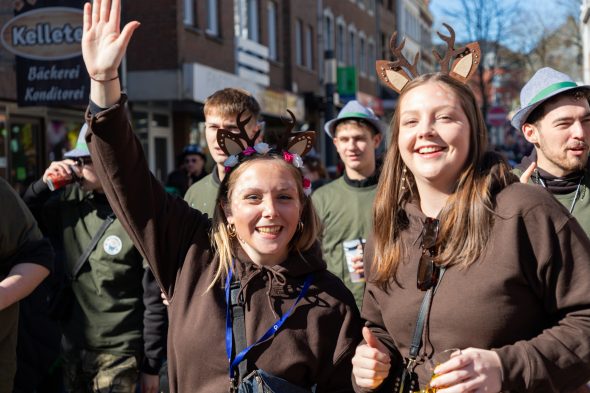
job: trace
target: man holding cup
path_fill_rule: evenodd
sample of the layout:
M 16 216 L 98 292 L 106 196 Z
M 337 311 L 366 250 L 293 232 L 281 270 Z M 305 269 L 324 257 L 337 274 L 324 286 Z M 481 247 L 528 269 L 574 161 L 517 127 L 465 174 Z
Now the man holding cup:
M 331 137 L 345 168 L 343 176 L 319 189 L 312 194 L 313 203 L 324 226 L 322 242 L 323 255 L 330 271 L 341 278 L 354 295 L 359 308 L 361 307 L 364 290 L 364 272 L 362 260 L 362 251 L 365 240 L 372 228 L 372 205 L 375 195 L 378 178 L 375 151 L 379 145 L 387 128 L 386 124 L 380 121 L 371 109 L 365 107 L 354 100 L 346 104 L 336 118 L 326 123 L 324 128 L 326 133 Z
M 65 154 L 65 160 L 52 162 L 42 178 L 28 188 L 23 198 L 39 222 L 44 232 L 52 241 L 60 257 L 55 261 L 65 273 L 64 287 L 71 294 L 49 304 L 50 317 L 59 320 L 62 331 L 63 376 L 67 392 L 113 391 L 134 393 L 139 382 L 143 392 L 156 392 L 159 388 L 159 371 L 165 355 L 166 326 L 167 318 L 166 311 L 160 300 L 160 291 L 151 272 L 119 221 L 115 216 L 103 191 L 101 182 L 95 172 L 85 138 L 87 126 L 83 125 L 75 148 Z

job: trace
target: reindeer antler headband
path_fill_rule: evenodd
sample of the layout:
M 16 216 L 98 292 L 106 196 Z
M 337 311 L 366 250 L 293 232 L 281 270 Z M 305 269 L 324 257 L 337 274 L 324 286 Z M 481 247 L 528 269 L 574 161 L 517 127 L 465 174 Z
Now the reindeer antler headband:
M 481 56 L 480 46 L 476 41 L 459 48 L 454 48 L 455 40 L 455 33 L 452 27 L 445 23 L 442 24 L 450 31 L 450 36 L 446 36 L 437 31 L 437 33 L 440 38 L 447 43 L 447 49 L 443 58 L 437 51 L 433 49 L 433 53 L 441 67 L 440 71 L 465 84 L 472 76 L 480 62 Z M 419 76 L 416 66 L 419 58 L 419 52 L 415 55 L 413 63 L 409 62 L 402 52 L 405 44 L 405 39 L 401 42 L 399 46 L 395 45 L 398 32 L 394 32 L 390 40 L 390 47 L 392 54 L 396 57 L 395 61 L 380 60 L 376 62 L 377 73 L 382 81 L 396 92 L 400 93 L 409 81 Z
M 301 157 L 308 153 L 313 147 L 315 139 L 315 131 L 297 132 L 292 131 L 296 123 L 296 119 L 294 115 L 291 111 L 287 110 L 292 120 L 283 120 L 286 126 L 285 130 L 280 137 L 275 148 L 270 148 L 268 144 L 262 143 L 254 144 L 260 132 L 259 130 L 251 139 L 248 135 L 245 128 L 246 124 L 250 121 L 251 117 L 241 121 L 244 111 L 238 114 L 237 119 L 237 126 L 240 133 L 233 133 L 225 129 L 219 129 L 217 133 L 217 140 L 220 148 L 228 157 L 224 163 L 226 173 L 230 172 L 231 170 L 248 157 L 254 154 L 264 155 L 265 154 L 271 154 L 282 156 L 284 160 L 299 168 L 303 167 L 303 161 Z M 304 189 L 307 194 L 311 192 L 310 184 L 309 180 L 304 179 Z

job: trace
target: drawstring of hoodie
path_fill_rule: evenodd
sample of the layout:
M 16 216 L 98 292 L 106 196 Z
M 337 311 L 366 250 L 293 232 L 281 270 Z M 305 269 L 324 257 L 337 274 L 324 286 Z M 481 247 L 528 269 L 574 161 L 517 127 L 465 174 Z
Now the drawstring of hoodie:
M 265 267 L 266 266 L 252 265 L 256 268 L 256 272 L 247 277 L 245 281 L 241 286 L 240 290 L 238 293 L 238 299 L 244 299 L 244 292 L 246 288 L 255 277 L 262 276 L 267 276 L 268 285 L 266 288 L 266 295 L 268 304 L 275 318 L 279 318 L 279 317 L 274 308 L 272 300 L 271 291 L 272 288 L 275 283 L 279 286 L 283 287 L 282 286 L 286 285 L 287 281 L 286 277 L 281 273 L 276 271 L 276 270 Z

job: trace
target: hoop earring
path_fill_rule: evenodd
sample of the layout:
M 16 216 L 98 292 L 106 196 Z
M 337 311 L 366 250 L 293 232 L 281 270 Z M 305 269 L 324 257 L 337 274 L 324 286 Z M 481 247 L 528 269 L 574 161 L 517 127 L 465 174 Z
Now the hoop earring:
M 236 236 L 236 229 L 234 224 L 232 223 L 228 223 L 226 226 L 228 233 L 229 237 L 231 238 L 235 238 Z
M 300 220 L 298 223 L 297 229 L 301 232 L 303 232 L 304 226 L 303 222 Z
M 409 184 L 409 183 L 406 176 L 407 176 L 407 168 L 405 164 L 403 164 L 402 175 L 401 180 L 402 186 L 401 184 L 401 189 L 402 193 L 405 192 L 406 188 L 406 184 L 410 185 Z

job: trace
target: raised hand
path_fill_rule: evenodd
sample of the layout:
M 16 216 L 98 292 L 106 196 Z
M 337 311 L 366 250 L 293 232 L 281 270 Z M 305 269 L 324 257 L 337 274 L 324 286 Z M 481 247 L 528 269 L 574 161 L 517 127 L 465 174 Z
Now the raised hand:
M 84 6 L 82 49 L 84 61 L 90 77 L 96 81 L 107 81 L 117 77 L 118 69 L 134 30 L 139 26 L 139 22 L 135 21 L 129 22 L 120 32 L 120 17 L 121 7 L 120 0 L 94 0 L 93 4 L 87 2 Z
M 366 343 L 357 347 L 355 354 L 352 360 L 353 368 L 353 374 L 356 383 L 359 387 L 364 388 L 374 389 L 381 385 L 388 375 L 391 366 L 390 363 L 391 362 L 388 349 L 379 341 L 367 327 L 363 327 L 362 333 Z

